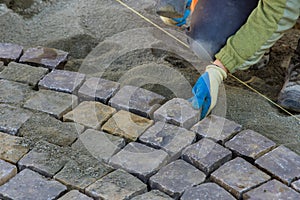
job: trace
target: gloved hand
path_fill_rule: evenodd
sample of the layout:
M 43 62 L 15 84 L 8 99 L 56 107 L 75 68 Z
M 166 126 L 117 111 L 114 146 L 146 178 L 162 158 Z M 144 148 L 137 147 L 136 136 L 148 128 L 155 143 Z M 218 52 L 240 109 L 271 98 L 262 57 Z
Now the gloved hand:
M 222 82 L 224 80 L 227 78 L 227 74 L 224 69 L 221 68 L 215 65 L 208 65 L 204 74 L 203 73 L 197 81 L 192 90 L 194 96 L 188 100 L 192 103 L 192 106 L 196 109 L 202 109 L 201 112 L 200 118 L 202 119 L 208 115 L 211 110 L 215 107 L 217 101 L 219 86 Z

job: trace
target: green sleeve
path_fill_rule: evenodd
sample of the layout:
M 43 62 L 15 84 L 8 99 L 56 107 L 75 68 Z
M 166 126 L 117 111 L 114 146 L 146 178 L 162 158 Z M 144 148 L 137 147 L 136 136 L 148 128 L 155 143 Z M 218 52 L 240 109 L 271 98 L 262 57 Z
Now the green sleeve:
M 258 62 L 265 52 L 267 50 L 279 39 L 280 39 L 285 31 L 292 28 L 299 16 L 300 8 L 300 0 L 260 0 L 257 6 L 250 15 L 247 21 L 233 36 L 229 37 L 226 44 L 215 56 L 216 58 L 220 60 L 225 67 L 232 73 L 238 70 L 248 69 L 252 65 Z

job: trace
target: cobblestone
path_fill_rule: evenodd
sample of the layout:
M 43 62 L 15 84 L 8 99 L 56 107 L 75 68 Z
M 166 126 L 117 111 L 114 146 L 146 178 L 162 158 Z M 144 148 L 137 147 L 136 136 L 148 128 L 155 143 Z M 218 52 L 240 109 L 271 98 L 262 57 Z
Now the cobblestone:
M 47 90 L 40 90 L 25 103 L 24 107 L 26 108 L 35 110 L 47 113 L 59 119 L 66 113 L 76 106 L 78 102 L 78 98 L 75 95 L 67 94 L 59 92 Z
M 98 101 L 102 103 L 107 104 L 110 98 L 116 94 L 120 87 L 119 83 L 108 80 L 107 80 L 100 78 L 90 77 L 92 78 L 87 79 L 83 85 L 79 88 L 78 95 L 81 101 L 82 100 L 89 101 L 93 100 Z
M 0 198 L 19 200 L 43 200 L 56 199 L 62 192 L 66 191 L 66 187 L 58 182 L 53 180 L 49 180 L 34 172 L 28 169 L 24 169 L 8 182 L 0 187 Z
M 73 190 L 69 192 L 57 200 L 93 200 L 93 199 L 76 190 Z
M 189 145 L 195 140 L 195 135 L 194 133 L 183 128 L 161 122 L 157 122 L 157 123 L 148 129 L 139 139 L 142 142 L 152 147 L 156 148 L 160 148 L 166 151 L 169 155 L 171 160 L 174 160 L 180 157 L 181 155 L 182 150 Z
M 59 50 L 51 48 L 42 47 L 38 46 L 40 47 L 31 48 L 27 49 L 24 53 L 22 57 L 20 58 L 20 62 L 37 66 L 40 66 L 45 67 L 50 69 L 61 68 L 63 67 L 67 60 L 68 54 L 68 53 L 61 50 Z
M 190 187 L 200 184 L 205 181 L 205 174 L 193 166 L 182 160 L 177 160 L 160 169 L 159 172 L 150 178 L 149 183 L 151 188 L 154 189 L 158 189 L 166 193 L 172 197 L 176 199 L 177 199 L 182 195 L 184 191 Z
M 151 190 L 151 191 L 137 196 L 131 199 L 132 200 L 172 200 L 172 198 L 164 193 L 158 190 Z
M 143 117 L 141 117 L 135 114 L 122 110 L 121 110 L 115 114 L 103 125 L 102 130 L 103 130 L 111 134 L 119 136 L 124 138 L 129 141 L 136 141 L 139 136 L 148 128 L 153 124 L 153 121 Z
M 85 126 L 89 128 L 96 129 L 100 129 L 100 126 L 110 118 L 116 111 L 115 109 L 103 104 L 99 102 L 89 101 L 85 101 L 81 103 L 80 103 L 76 108 L 63 116 L 63 121 L 68 122 L 76 122 Z
M 224 118 L 214 115 L 210 115 L 204 119 L 193 126 L 191 130 L 197 133 L 199 137 L 203 137 L 211 139 L 217 142 L 221 142 L 223 144 L 230 139 L 238 132 L 242 130 L 242 126 L 234 122 Z
M 53 71 L 45 76 L 39 83 L 39 88 L 44 89 L 48 89 L 62 92 L 71 93 L 76 93 L 79 88 L 83 83 L 85 79 L 85 75 L 80 73 L 76 72 L 61 70 L 53 70 Z
M 0 61 L 2 61 L 6 64 L 7 64 L 12 61 L 17 61 L 20 57 L 23 52 L 23 47 L 16 44 L 6 43 L 0 43 Z
M 231 159 L 232 155 L 231 151 L 225 148 L 209 139 L 203 138 L 203 139 L 196 143 L 188 147 L 184 150 L 182 154 L 182 158 L 186 161 L 195 166 L 205 173 L 207 175 L 211 173 L 211 172 L 215 170 L 223 164 Z
M 0 61 L 0 72 L 3 71 L 4 67 L 5 69 L 4 63 L 5 62 Z
M 199 121 L 200 117 L 200 111 L 198 110 L 193 109 L 190 103 L 186 100 L 178 98 L 174 98 L 166 103 L 157 110 L 154 113 L 154 117 L 155 121 L 161 121 L 166 122 L 183 127 L 188 129 L 190 128 Z
M 17 170 L 16 166 L 2 160 L 0 160 L 0 186 L 7 182 L 7 181 L 13 177 L 17 174 Z
M 131 142 L 123 149 L 118 153 L 111 158 L 110 163 L 113 167 L 123 169 L 128 172 L 136 175 L 145 182 L 149 179 L 148 178 L 158 171 L 162 166 L 166 164 L 168 158 L 168 154 L 162 150 L 157 150 L 139 143 Z
M 300 178 L 300 156 L 298 155 L 294 152 L 283 146 L 279 146 L 279 147 L 264 155 L 255 161 L 256 164 L 278 178 L 285 183 L 289 185 L 295 180 Z
M 235 158 L 235 159 L 226 163 L 214 172 L 212 173 L 211 178 L 212 180 L 220 185 L 233 194 L 236 198 L 240 199 L 244 193 L 265 182 L 272 178 L 241 158 Z
M 229 141 L 225 143 L 225 147 L 229 148 L 235 152 L 239 155 L 245 156 L 249 158 L 256 159 L 266 153 L 273 149 L 276 145 L 277 144 L 262 135 L 258 133 L 251 130 L 245 130 L 238 134 Z
M 293 182 L 291 185 L 294 189 L 300 193 L 300 180 Z
M 113 98 L 109 101 L 109 105 L 116 108 L 116 109 L 120 110 L 120 109 L 132 112 L 136 114 L 140 115 L 144 117 L 152 118 L 153 113 L 161 104 L 165 99 L 163 96 L 157 94 L 147 90 L 133 86 L 128 85 L 123 87 L 122 87 Z

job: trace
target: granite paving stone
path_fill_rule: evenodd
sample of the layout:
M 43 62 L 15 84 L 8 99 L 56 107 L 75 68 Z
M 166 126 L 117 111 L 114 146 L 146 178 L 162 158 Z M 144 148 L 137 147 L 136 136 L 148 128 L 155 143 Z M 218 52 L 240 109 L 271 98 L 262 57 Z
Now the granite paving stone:
M 241 155 L 249 158 L 256 159 L 266 153 L 273 149 L 276 145 L 276 143 L 272 141 L 260 134 L 254 131 L 250 130 L 244 130 L 235 136 L 229 141 L 225 143 L 225 146 L 233 151 L 239 155 Z
M 157 108 L 161 106 L 161 105 L 165 99 L 166 98 L 162 96 L 153 92 L 140 88 L 134 86 L 126 85 L 120 89 L 114 97 L 110 99 L 109 104 L 117 109 L 120 110 L 120 109 L 132 112 L 141 116 L 145 117 L 152 118 L 153 113 Z
M 28 100 L 26 102 L 23 107 L 30 109 L 39 111 L 47 113 L 59 119 L 66 113 L 76 106 L 78 102 L 78 100 L 77 96 L 60 92 L 47 90 L 39 90 L 37 93 Z
M 53 70 L 53 71 L 45 76 L 38 84 L 39 88 L 44 89 L 48 89 L 62 92 L 71 93 L 76 93 L 79 88 L 83 83 L 85 79 L 85 75 L 77 72 L 68 71 L 64 70 Z
M 193 131 L 201 138 L 203 137 L 211 139 L 217 142 L 221 142 L 223 144 L 230 139 L 237 133 L 242 130 L 242 126 L 234 122 L 219 116 L 214 115 L 210 115 L 193 126 L 191 129 Z
M 69 192 L 57 200 L 93 200 L 93 199 L 76 190 L 73 190 Z
M 268 181 L 271 177 L 265 173 L 261 171 L 243 159 L 239 157 L 235 158 L 235 159 L 228 162 L 221 166 L 221 167 L 211 174 L 211 179 L 227 190 L 231 193 L 237 198 L 240 199 L 244 193 L 254 188 L 263 183 Z
M 23 142 L 25 140 L 22 138 L 14 136 L 4 133 L 0 132 L 0 159 L 16 164 L 29 150 L 29 146 Z
M 188 147 L 182 152 L 182 156 L 183 160 L 184 160 L 195 166 L 205 173 L 207 175 L 211 173 L 211 172 L 215 170 L 223 164 L 231 159 L 232 155 L 231 151 L 209 139 L 203 138 L 198 142 Z
M 68 189 L 63 185 L 56 181 L 47 179 L 37 173 L 32 171 L 28 169 L 25 169 L 19 173 L 8 182 L 0 187 L 0 198 L 18 200 L 44 200 L 55 199 L 64 192 Z
M 300 156 L 294 152 L 287 148 L 283 146 L 280 146 L 257 159 L 255 162 L 260 167 L 264 169 L 276 177 L 286 184 L 290 185 L 292 181 L 299 179 L 300 177 Z
M 137 196 L 131 199 L 132 200 L 172 200 L 174 199 L 164 193 L 158 190 L 151 190 L 151 191 Z
M 100 129 L 100 126 L 108 120 L 116 111 L 114 108 L 110 107 L 99 102 L 89 101 L 84 101 L 79 104 L 75 109 L 69 112 L 63 116 L 63 121 L 68 122 L 76 122 L 89 128 L 96 129 Z
M 205 174 L 193 166 L 186 162 L 182 160 L 177 160 L 160 169 L 155 175 L 150 178 L 149 183 L 151 188 L 153 189 L 157 189 L 168 194 L 169 195 L 173 198 L 177 199 L 182 195 L 184 191 L 190 187 L 191 187 L 195 186 L 204 182 L 206 177 Z
M 168 155 L 165 151 L 161 150 L 154 149 L 145 145 L 135 142 L 131 142 L 123 148 L 120 152 L 113 156 L 110 160 L 110 164 L 115 168 L 120 168 L 139 177 L 142 181 L 146 182 L 149 178 L 151 176 L 157 172 L 161 167 L 165 165 L 168 159 Z
M 23 52 L 23 47 L 19 45 L 10 43 L 0 43 L 0 61 L 4 62 L 6 65 L 10 62 L 13 61 L 17 61 L 19 59 Z
M 102 130 L 103 130 L 111 134 L 119 136 L 124 138 L 129 141 L 136 141 L 139 136 L 148 128 L 153 124 L 153 120 L 151 120 L 123 110 L 120 110 L 115 114 L 103 125 Z
M 291 185 L 294 189 L 300 193 L 300 178 L 299 180 L 292 183 Z
M 252 190 L 251 190 L 243 195 L 243 199 L 248 200 L 248 199 L 255 200 L 261 199 L 272 200 L 293 200 L 300 199 L 300 193 L 299 193 L 288 187 L 282 183 L 276 180 L 272 180 L 268 182 Z
M 130 199 L 135 196 L 143 193 L 147 191 L 147 185 L 145 184 L 137 178 L 130 174 L 122 170 L 118 169 L 104 177 L 87 187 L 86 192 L 89 195 L 95 198 L 99 198 L 105 200 L 113 200 Z
M 107 104 L 110 98 L 116 94 L 120 87 L 119 83 L 113 81 L 107 80 L 100 78 L 92 77 L 88 79 L 87 79 L 83 85 L 80 88 L 78 92 L 79 99 L 82 100 L 89 101 L 93 100 L 98 101 L 102 103 Z
M 157 121 L 161 121 L 169 123 L 183 127 L 187 129 L 191 128 L 191 127 L 199 121 L 200 117 L 200 112 L 199 110 L 195 110 L 187 100 L 179 98 L 173 98 L 162 106 L 157 110 L 154 113 L 154 120 Z
M 0 159 L 0 186 L 7 182 L 7 181 L 13 177 L 17 174 L 17 167 L 14 165 L 4 161 Z
M 32 112 L 29 111 L 21 108 L 8 105 L 4 104 L 0 104 L 0 131 L 13 135 L 16 135 L 22 124 L 26 122 L 32 115 Z
M 180 157 L 181 155 L 182 150 L 189 145 L 194 142 L 195 138 L 195 133 L 192 132 L 180 127 L 162 122 L 157 122 L 151 127 L 141 136 L 139 138 L 140 141 L 152 147 L 156 148 L 160 148 L 166 151 L 169 155 L 171 160 L 174 160 Z
M 55 69 L 62 68 L 67 61 L 68 55 L 68 53 L 64 51 L 52 48 L 48 48 L 39 46 L 37 47 L 27 49 L 21 57 L 20 60 L 21 63 L 26 63 L 32 65 L 45 67 L 49 69 Z
M 0 74 L 0 78 L 17 82 L 19 82 L 27 84 L 31 86 L 36 86 L 41 79 L 48 73 L 48 69 L 47 69 L 40 67 L 34 67 L 29 65 L 17 63 L 16 62 L 12 62 L 8 64 L 8 65 Z
M 87 129 L 84 133 L 80 135 L 78 139 L 72 146 L 72 148 L 83 151 L 85 151 L 90 154 L 97 159 L 103 161 L 108 162 L 109 159 L 122 148 L 125 146 L 125 140 L 122 138 L 115 136 L 111 135 L 101 131 L 97 131 L 92 129 Z
M 180 199 L 183 200 L 201 200 L 199 199 L 208 200 L 233 200 L 237 199 L 235 198 L 228 192 L 225 189 L 214 183 L 205 183 L 198 186 L 189 188 L 186 190 Z
M 4 67 L 5 69 L 4 63 L 5 62 L 0 61 L 0 72 L 3 71 Z

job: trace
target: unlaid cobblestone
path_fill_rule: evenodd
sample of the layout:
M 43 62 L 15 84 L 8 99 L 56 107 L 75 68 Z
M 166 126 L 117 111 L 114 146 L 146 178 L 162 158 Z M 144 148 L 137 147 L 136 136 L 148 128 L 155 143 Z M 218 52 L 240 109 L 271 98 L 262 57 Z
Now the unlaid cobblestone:
M 298 155 L 294 152 L 287 148 L 283 146 L 280 146 L 275 149 L 259 158 L 255 161 L 256 164 L 278 178 L 286 184 L 289 185 L 295 180 L 300 178 L 300 156 Z
M 158 190 L 151 190 L 151 191 L 137 196 L 131 199 L 132 200 L 174 200 L 171 197 L 162 192 Z
M 76 190 L 73 190 L 69 192 L 57 200 L 93 200 L 93 199 Z
M 200 112 L 199 110 L 195 110 L 187 100 L 178 98 L 174 98 L 166 103 L 157 110 L 154 113 L 154 120 L 157 121 L 161 121 L 169 123 L 183 127 L 187 129 L 189 129 L 200 120 Z
M 291 185 L 294 189 L 300 193 L 300 178 L 299 180 L 292 183 Z
M 0 198 L 19 200 L 44 200 L 55 199 L 67 189 L 65 186 L 58 182 L 53 180 L 49 180 L 43 177 L 37 173 L 32 171 L 28 169 L 25 169 L 19 173 L 8 182 L 0 187 Z
M 3 63 L 7 64 L 12 61 L 17 61 L 19 59 L 23 52 L 23 47 L 19 45 L 10 43 L 0 43 L 0 61 L 5 62 Z
M 4 161 L 0 159 L 0 186 L 7 182 L 7 181 L 13 177 L 17 174 L 17 167 L 14 165 Z
M 190 187 L 195 186 L 204 182 L 206 177 L 205 174 L 193 166 L 186 162 L 182 160 L 177 160 L 160 169 L 158 173 L 151 177 L 149 181 L 150 187 L 153 189 L 158 189 L 166 193 L 172 197 L 176 199 L 177 199 L 182 195 L 184 191 Z

